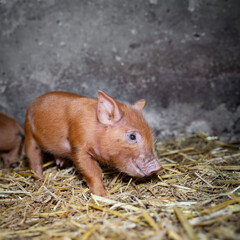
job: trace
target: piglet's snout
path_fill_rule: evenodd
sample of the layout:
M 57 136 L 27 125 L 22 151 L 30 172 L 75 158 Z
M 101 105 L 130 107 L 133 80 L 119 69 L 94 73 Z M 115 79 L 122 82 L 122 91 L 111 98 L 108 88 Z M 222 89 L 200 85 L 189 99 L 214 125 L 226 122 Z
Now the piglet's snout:
M 155 158 L 151 159 L 151 160 L 147 166 L 146 170 L 145 174 L 146 172 L 146 175 L 150 175 L 154 173 L 159 171 L 160 169 L 161 171 L 162 166 L 161 166 L 156 158 Z

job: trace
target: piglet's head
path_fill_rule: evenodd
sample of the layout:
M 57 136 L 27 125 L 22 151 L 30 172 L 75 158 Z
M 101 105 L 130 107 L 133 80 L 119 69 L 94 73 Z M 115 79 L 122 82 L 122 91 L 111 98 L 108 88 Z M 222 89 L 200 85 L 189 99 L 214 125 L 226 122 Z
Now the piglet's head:
M 105 161 L 110 164 L 132 176 L 141 177 L 147 176 L 160 170 L 161 166 L 155 156 L 153 150 L 153 140 L 152 131 L 142 115 L 142 111 L 146 104 L 146 99 L 141 99 L 132 105 L 128 105 L 118 102 L 113 98 L 101 91 L 99 91 L 98 102 L 97 117 L 99 122 L 102 126 L 103 130 L 99 140 L 99 155 Z

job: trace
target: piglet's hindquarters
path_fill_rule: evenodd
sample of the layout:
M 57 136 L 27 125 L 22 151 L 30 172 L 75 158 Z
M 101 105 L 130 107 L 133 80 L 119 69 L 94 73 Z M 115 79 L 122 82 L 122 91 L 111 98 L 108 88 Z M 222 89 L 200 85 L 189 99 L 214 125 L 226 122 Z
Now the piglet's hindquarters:
M 147 100 L 141 99 L 131 106 L 117 101 L 102 91 L 98 91 L 98 98 L 89 98 L 66 92 L 50 92 L 35 99 L 30 105 L 27 111 L 25 126 L 25 150 L 29 160 L 30 167 L 36 174 L 36 176 L 42 178 L 43 174 L 42 171 L 41 150 L 47 151 L 51 153 L 55 156 L 56 162 L 60 163 L 67 159 L 71 158 L 80 172 L 84 175 L 92 193 L 103 196 L 107 195 L 103 182 L 101 171 L 98 162 L 107 163 L 132 176 L 141 177 L 148 176 L 155 172 L 159 171 L 161 167 L 153 152 L 153 141 L 152 130 L 142 116 L 142 112 Z
M 0 113 L 0 157 L 3 161 L 3 164 L 4 168 L 13 167 L 13 168 L 17 166 L 18 164 L 18 158 L 21 151 L 21 145 L 23 144 L 24 138 L 24 132 L 22 128 L 16 120 L 2 113 Z

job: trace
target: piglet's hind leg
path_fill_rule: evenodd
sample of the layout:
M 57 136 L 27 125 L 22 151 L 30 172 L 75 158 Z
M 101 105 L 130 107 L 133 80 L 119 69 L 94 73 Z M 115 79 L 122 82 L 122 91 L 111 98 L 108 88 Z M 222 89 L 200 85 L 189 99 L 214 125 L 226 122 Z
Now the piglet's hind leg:
M 3 163 L 3 167 L 5 168 L 9 168 L 10 165 L 9 164 L 8 157 L 8 153 L 2 153 L 0 156 L 0 160 L 2 157 Z
M 35 177 L 36 179 L 43 178 L 42 162 L 41 157 L 41 150 L 38 145 L 35 139 L 33 138 L 29 124 L 26 121 L 25 126 L 25 149 L 29 162 L 31 170 L 36 173 Z
M 10 166 L 13 168 L 17 167 L 19 163 L 18 161 L 18 157 L 21 145 L 21 138 L 19 135 L 16 139 L 15 145 L 13 149 L 12 148 L 8 155 L 8 158 Z

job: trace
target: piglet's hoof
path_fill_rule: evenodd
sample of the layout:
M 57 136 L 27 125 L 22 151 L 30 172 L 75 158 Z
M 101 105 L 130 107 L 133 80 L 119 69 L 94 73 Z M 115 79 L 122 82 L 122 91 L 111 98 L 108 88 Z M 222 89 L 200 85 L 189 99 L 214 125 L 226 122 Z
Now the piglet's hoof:
M 15 162 L 11 164 L 10 165 L 11 168 L 15 168 L 19 166 L 19 162 Z
M 91 192 L 96 195 L 103 197 L 107 197 L 108 195 L 106 190 L 102 188 L 103 189 L 98 188 L 100 189 L 95 188 L 94 191 L 92 188 Z

